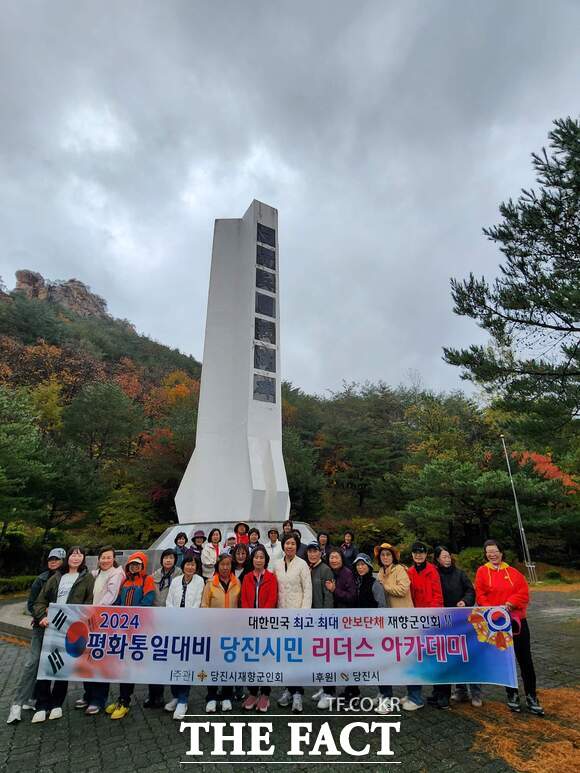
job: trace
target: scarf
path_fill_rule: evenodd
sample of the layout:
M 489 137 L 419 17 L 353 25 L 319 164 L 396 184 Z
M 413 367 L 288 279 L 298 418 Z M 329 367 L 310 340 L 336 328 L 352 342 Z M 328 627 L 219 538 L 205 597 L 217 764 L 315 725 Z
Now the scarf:
M 172 576 L 176 568 L 176 564 L 166 573 L 165 573 L 162 567 L 162 571 L 161 578 L 159 584 L 159 591 L 163 591 L 166 586 L 169 587 L 172 579 Z

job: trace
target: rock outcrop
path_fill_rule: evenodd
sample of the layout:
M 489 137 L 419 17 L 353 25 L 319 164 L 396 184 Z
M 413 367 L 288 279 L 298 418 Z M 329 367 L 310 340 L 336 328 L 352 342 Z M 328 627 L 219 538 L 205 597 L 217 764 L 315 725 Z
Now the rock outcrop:
M 44 300 L 62 305 L 82 317 L 92 316 L 103 317 L 108 317 L 106 301 L 101 297 L 91 292 L 89 287 L 79 280 L 74 278 L 64 281 L 46 281 L 40 273 L 27 270 L 18 270 L 16 274 L 16 284 L 15 291 L 23 293 L 27 298 L 32 299 Z

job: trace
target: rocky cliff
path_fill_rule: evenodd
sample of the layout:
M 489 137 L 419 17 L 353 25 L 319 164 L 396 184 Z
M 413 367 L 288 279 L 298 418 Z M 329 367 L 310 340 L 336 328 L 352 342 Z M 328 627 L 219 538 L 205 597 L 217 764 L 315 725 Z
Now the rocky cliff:
M 18 270 L 16 274 L 16 282 L 15 291 L 22 293 L 29 299 L 45 300 L 49 302 L 57 303 L 69 309 L 78 315 L 85 317 L 89 316 L 108 317 L 106 301 L 101 297 L 91 292 L 89 287 L 79 280 L 74 278 L 64 281 L 46 281 L 40 273 L 27 270 Z

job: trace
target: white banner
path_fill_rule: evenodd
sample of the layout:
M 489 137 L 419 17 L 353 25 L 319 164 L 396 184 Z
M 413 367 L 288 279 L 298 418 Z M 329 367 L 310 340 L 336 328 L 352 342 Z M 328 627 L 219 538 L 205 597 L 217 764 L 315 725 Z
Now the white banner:
M 223 685 L 324 685 L 489 683 L 517 686 L 510 616 L 504 608 L 283 610 L 140 608 L 49 605 L 49 626 L 46 630 L 38 674 L 39 678 L 153 684 Z

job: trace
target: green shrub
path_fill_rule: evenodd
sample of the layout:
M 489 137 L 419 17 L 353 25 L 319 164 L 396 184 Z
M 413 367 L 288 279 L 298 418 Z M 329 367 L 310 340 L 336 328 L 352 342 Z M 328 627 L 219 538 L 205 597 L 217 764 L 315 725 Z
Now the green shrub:
M 477 569 L 485 563 L 485 561 L 482 547 L 468 547 L 456 555 L 456 565 L 471 575 L 475 575 Z M 517 554 L 512 550 L 508 549 L 504 551 L 503 560 L 511 566 L 515 566 L 518 562 Z
M 478 568 L 484 563 L 483 552 L 480 547 L 472 547 L 462 550 L 456 557 L 456 562 L 457 566 L 473 576 Z
M 549 569 L 551 570 L 546 571 L 544 575 L 544 579 L 562 581 L 562 576 L 560 572 L 554 569 Z
M 17 576 L 9 578 L 0 578 L 0 595 L 20 592 L 29 590 L 32 584 L 35 579 L 36 575 L 25 575 L 21 576 Z

